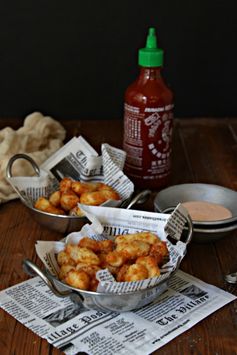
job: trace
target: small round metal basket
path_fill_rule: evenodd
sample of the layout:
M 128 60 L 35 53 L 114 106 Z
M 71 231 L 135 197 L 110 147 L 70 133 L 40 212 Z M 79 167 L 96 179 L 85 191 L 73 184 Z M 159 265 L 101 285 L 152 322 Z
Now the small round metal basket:
M 67 234 L 76 231 L 80 230 L 84 224 L 88 223 L 88 218 L 81 216 L 58 215 L 42 211 L 35 208 L 32 203 L 23 192 L 18 189 L 13 185 L 12 186 L 20 198 L 21 202 L 26 206 L 32 218 L 41 225 L 48 229 L 56 231 L 60 233 Z M 13 177 L 12 170 L 13 164 L 16 160 L 21 159 L 27 160 L 31 165 L 35 172 L 36 176 L 40 176 L 40 168 L 33 159 L 29 156 L 25 154 L 15 154 L 9 161 L 6 170 L 6 175 L 9 179 Z M 148 190 L 144 190 L 136 195 L 131 197 L 124 201 L 122 203 L 119 207 L 130 209 L 133 205 L 137 204 L 141 204 L 145 202 L 149 197 L 152 191 Z
M 61 281 L 55 276 L 54 276 L 47 270 L 44 272 L 35 264 L 31 261 L 27 259 L 23 261 L 23 268 L 26 273 L 32 276 L 38 275 L 47 285 L 54 294 L 59 297 L 70 297 L 73 301 L 78 303 L 84 307 L 90 309 L 97 309 L 106 311 L 125 312 L 140 308 L 154 301 L 167 289 L 170 278 L 173 274 L 178 269 L 182 259 L 179 258 L 175 270 L 167 277 L 154 286 L 137 291 L 121 293 L 103 292 L 95 292 L 78 289 L 70 286 Z M 181 237 L 181 238 L 187 246 L 191 240 L 193 233 L 193 229 L 192 222 L 189 216 L 187 218 L 187 229 Z

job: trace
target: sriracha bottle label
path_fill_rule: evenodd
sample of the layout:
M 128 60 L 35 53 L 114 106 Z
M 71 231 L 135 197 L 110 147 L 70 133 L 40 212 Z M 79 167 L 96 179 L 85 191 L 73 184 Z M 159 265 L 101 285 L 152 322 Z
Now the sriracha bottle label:
M 173 104 L 170 104 L 163 107 L 146 107 L 144 108 L 132 106 L 125 103 L 124 128 L 124 149 L 127 153 L 125 169 L 131 177 L 138 178 L 145 180 L 154 180 L 166 178 L 170 174 L 171 158 L 171 145 L 172 133 L 173 111 Z

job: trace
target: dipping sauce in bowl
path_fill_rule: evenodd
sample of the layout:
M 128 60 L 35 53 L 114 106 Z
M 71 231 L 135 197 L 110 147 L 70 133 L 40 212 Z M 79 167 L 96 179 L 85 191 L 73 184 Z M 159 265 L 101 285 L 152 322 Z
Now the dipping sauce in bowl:
M 227 219 L 232 217 L 232 215 L 231 211 L 227 208 L 219 204 L 203 201 L 186 201 L 188 202 L 183 202 L 182 204 L 188 211 L 190 216 L 193 221 L 217 221 Z

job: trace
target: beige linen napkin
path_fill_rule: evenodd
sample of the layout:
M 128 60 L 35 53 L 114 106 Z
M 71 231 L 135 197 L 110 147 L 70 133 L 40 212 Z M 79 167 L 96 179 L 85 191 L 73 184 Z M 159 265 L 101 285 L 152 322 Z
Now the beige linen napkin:
M 23 126 L 16 131 L 9 127 L 6 127 L 0 131 L 0 203 L 2 203 L 18 197 L 6 179 L 6 167 L 10 158 L 14 155 L 20 153 L 25 153 L 34 159 L 38 165 L 42 164 L 45 160 L 61 147 L 65 138 L 66 134 L 65 130 L 61 124 L 54 119 L 48 116 L 44 116 L 40 113 L 36 112 L 29 115 L 25 118 Z M 33 174 L 33 171 L 29 163 L 30 162 L 20 159 L 14 162 L 12 169 L 13 176 L 29 176 Z

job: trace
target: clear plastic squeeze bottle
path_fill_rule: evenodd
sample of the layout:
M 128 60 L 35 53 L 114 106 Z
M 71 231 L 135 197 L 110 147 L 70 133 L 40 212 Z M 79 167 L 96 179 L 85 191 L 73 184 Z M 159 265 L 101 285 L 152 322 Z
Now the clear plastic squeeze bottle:
M 125 165 L 125 172 L 138 188 L 160 189 L 165 186 L 168 185 L 171 165 L 171 145 L 173 121 L 173 95 L 170 89 L 166 85 L 161 76 L 161 68 L 163 65 L 163 50 L 157 47 L 156 33 L 154 28 L 149 28 L 149 32 L 147 38 L 146 47 L 139 50 L 138 61 L 140 68 L 140 74 L 135 82 L 128 87 L 125 93 L 124 118 L 124 125 L 123 148 L 127 154 Z

